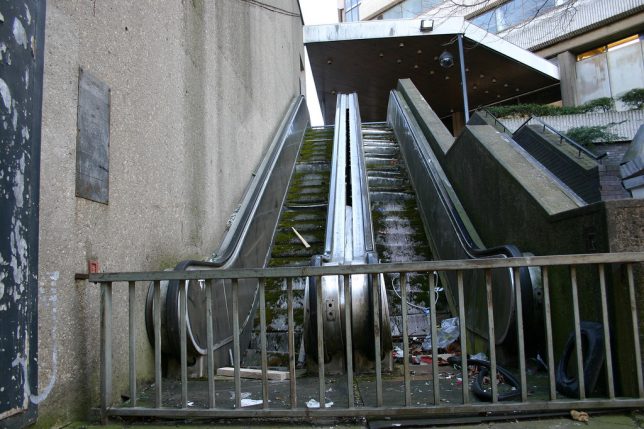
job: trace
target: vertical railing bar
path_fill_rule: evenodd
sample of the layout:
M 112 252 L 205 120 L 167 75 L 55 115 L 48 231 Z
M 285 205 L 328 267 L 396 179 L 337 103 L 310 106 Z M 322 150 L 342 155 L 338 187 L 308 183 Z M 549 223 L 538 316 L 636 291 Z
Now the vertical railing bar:
M 107 421 L 107 411 L 111 404 L 112 390 L 112 286 L 111 282 L 105 282 L 101 284 L 101 307 L 102 311 L 101 318 L 101 388 L 101 419 L 105 424 Z
M 492 272 L 489 268 L 485 270 L 486 292 L 487 300 L 488 322 L 489 349 L 490 355 L 490 374 L 489 376 L 491 385 L 492 403 L 498 403 L 498 386 L 496 381 L 497 375 L 496 351 L 495 346 L 495 332 L 493 308 L 492 283 Z
M 128 297 L 129 335 L 129 380 L 130 404 L 132 407 L 136 407 L 137 399 L 137 388 L 136 365 L 136 312 L 134 311 L 136 304 L 136 295 L 135 282 L 131 280 L 128 284 L 129 293 Z
M 322 291 L 323 291 L 322 284 L 322 279 L 320 276 L 316 276 L 315 280 L 316 288 L 316 316 L 317 338 L 317 353 L 319 385 L 319 399 L 320 409 L 325 409 L 325 377 L 324 356 L 323 315 L 324 309 Z
M 598 267 L 600 283 L 600 292 L 602 311 L 602 318 L 604 337 L 604 342 L 606 365 L 606 375 L 607 379 L 608 395 L 610 399 L 615 399 L 614 378 L 612 364 L 612 357 L 610 333 L 608 314 L 607 294 L 606 290 L 605 271 L 605 264 L 599 264 Z
M 292 409 L 297 407 L 296 380 L 296 361 L 295 350 L 294 327 L 293 291 L 293 278 L 288 278 L 287 283 L 287 302 L 288 324 L 288 342 L 289 364 L 290 403 Z
M 527 402 L 527 385 L 526 376 L 525 353 L 525 342 L 523 316 L 522 291 L 520 269 L 519 267 L 514 267 L 513 272 L 516 308 L 516 318 L 517 336 L 519 359 L 519 366 L 521 390 L 521 402 Z
M 463 271 L 459 270 L 457 273 L 458 301 L 459 311 L 459 319 L 461 354 L 462 380 L 462 386 L 463 404 L 469 404 L 469 387 L 467 357 L 467 337 L 466 330 L 465 307 L 464 299 L 463 276 Z
M 630 263 L 627 266 L 628 286 L 629 290 L 630 304 L 634 341 L 634 345 L 635 363 L 638 387 L 638 393 L 640 398 L 644 398 L 644 388 L 642 376 L 642 368 L 641 349 L 638 322 L 636 301 L 634 280 L 633 267 Z
M 403 357 L 405 401 L 405 406 L 411 406 L 410 376 L 409 359 L 410 356 L 409 351 L 408 324 L 407 313 L 408 313 L 407 298 L 407 285 L 404 273 L 399 273 L 401 299 L 402 325 L 403 347 Z
M 262 403 L 262 408 L 267 409 L 269 404 L 268 385 L 267 343 L 266 310 L 265 287 L 265 279 L 259 279 L 260 317 L 260 333 L 261 355 L 261 363 L 262 395 L 263 402 Z
M 353 386 L 353 356 L 352 333 L 352 299 L 349 275 L 343 275 L 344 301 L 345 336 L 346 354 L 347 391 L 347 403 L 348 408 L 352 408 L 355 406 L 355 402 Z
M 575 339 L 576 357 L 579 392 L 579 399 L 585 399 L 586 395 L 585 388 L 585 384 L 583 362 L 582 344 L 580 322 L 580 314 L 578 296 L 577 275 L 576 266 L 570 266 L 571 287 L 573 310 Z
M 434 273 L 429 273 L 429 292 L 431 333 L 432 355 L 432 367 L 433 387 L 434 405 L 440 405 L 440 383 L 438 363 L 438 342 L 437 323 L 436 314 L 435 291 L 435 282 Z
M 380 283 L 377 276 L 373 276 L 372 279 L 373 312 L 374 318 L 373 322 L 374 328 L 374 360 L 376 376 L 376 399 L 377 407 L 383 407 L 382 373 L 381 362 L 382 364 L 380 337 L 381 339 L 380 324 Z
M 188 399 L 187 396 L 187 382 L 188 384 L 187 375 L 187 289 L 189 282 L 188 280 L 182 281 L 180 279 L 179 283 L 180 329 L 180 355 L 181 377 L 181 408 L 187 408 Z
M 541 275 L 543 287 L 544 311 L 544 316 L 546 335 L 547 356 L 549 380 L 549 390 L 550 400 L 556 400 L 556 390 L 555 367 L 553 344 L 553 342 L 550 299 L 549 286 L 548 267 L 544 265 L 541 269 Z
M 161 338 L 161 292 L 160 281 L 154 281 L 154 286 L 153 307 L 154 313 L 153 317 L 154 321 L 154 334 L 155 340 L 154 345 L 155 353 L 154 351 L 155 367 L 155 407 L 159 408 L 162 407 L 162 356 L 161 349 L 162 351 Z
M 214 379 L 214 355 L 213 344 L 214 340 L 212 306 L 213 279 L 206 279 L 206 298 L 207 316 L 206 320 L 207 324 L 207 360 L 208 382 L 208 408 L 215 408 L 215 396 L 216 398 Z
M 232 292 L 233 296 L 232 301 L 233 333 L 233 353 L 235 396 L 235 409 L 241 409 L 241 386 L 240 363 L 241 359 L 240 352 L 240 338 L 239 315 L 239 282 L 237 278 L 231 279 L 232 285 Z

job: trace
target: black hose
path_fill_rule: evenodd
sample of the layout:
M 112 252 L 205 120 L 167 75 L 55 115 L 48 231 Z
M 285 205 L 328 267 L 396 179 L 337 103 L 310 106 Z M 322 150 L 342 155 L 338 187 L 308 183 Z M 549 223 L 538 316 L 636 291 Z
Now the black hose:
M 483 384 L 484 377 L 489 374 L 491 365 L 489 361 L 469 358 L 467 360 L 468 367 L 470 365 L 479 367 L 479 371 L 477 375 L 473 380 L 472 385 L 472 391 L 480 400 L 490 402 L 492 401 L 492 394 L 485 391 Z M 514 388 L 513 390 L 503 393 L 498 394 L 497 399 L 501 401 L 509 400 L 514 398 L 520 396 L 519 383 L 517 379 L 506 369 L 498 365 L 497 365 L 496 369 L 504 378 L 507 384 Z M 448 358 L 448 362 L 452 365 L 461 365 L 461 357 L 452 356 Z M 490 376 L 490 383 L 494 382 L 493 378 Z M 467 371 L 466 367 L 463 371 Z

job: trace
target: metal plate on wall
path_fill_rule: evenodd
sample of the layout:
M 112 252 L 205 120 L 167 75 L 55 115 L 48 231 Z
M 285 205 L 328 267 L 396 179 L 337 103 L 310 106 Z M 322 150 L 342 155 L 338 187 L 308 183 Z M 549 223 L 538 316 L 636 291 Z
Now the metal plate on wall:
M 78 129 L 76 152 L 76 196 L 84 198 L 101 203 L 107 204 L 109 199 L 109 148 L 110 126 L 110 89 L 107 85 L 85 70 L 79 69 L 79 95 L 77 119 Z

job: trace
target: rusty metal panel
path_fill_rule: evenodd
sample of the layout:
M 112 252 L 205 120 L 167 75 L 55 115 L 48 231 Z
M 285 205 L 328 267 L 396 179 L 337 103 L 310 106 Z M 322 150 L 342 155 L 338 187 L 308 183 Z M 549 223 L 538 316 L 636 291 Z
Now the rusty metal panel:
M 79 91 L 77 121 L 78 125 L 76 152 L 76 196 L 84 198 L 101 203 L 107 204 L 109 199 L 109 148 L 110 126 L 110 88 L 96 77 L 81 68 L 79 72 Z
M 38 341 L 37 314 L 38 277 L 38 234 L 40 151 L 45 1 L 17 1 L 0 2 L 0 106 L 0 254 L 0 428 L 21 428 L 34 422 L 37 414 L 37 405 L 47 394 L 47 386 L 38 393 Z M 55 281 L 58 273 L 52 273 L 51 282 Z

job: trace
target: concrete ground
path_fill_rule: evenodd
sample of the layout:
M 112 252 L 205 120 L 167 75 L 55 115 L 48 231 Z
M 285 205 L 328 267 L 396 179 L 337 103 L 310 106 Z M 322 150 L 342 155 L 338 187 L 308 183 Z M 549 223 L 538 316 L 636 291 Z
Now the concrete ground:
M 613 429 L 644 428 L 644 413 L 627 411 L 610 414 L 590 414 L 587 422 L 574 421 L 570 415 L 560 416 L 536 413 L 518 420 L 506 421 L 494 421 L 490 418 L 476 416 L 460 419 L 456 425 L 453 419 L 433 419 L 399 420 L 392 418 L 364 420 L 352 423 L 329 421 L 322 423 L 289 424 L 285 422 L 236 421 L 232 420 L 207 422 L 203 420 L 176 422 L 143 421 L 125 422 L 115 420 L 111 426 L 93 426 L 86 423 L 75 423 L 65 427 L 69 429 L 78 429 L 106 427 L 111 429 L 122 428 L 163 428 L 184 426 L 194 428 L 240 428 L 255 426 L 269 429 L 281 427 L 304 428 L 330 428 L 351 429 L 366 428 L 373 429 L 407 427 L 419 428 L 438 427 L 450 429 L 505 429 L 520 428 L 535 429 L 558 428 L 562 429 L 587 427 Z M 413 366 L 411 385 L 412 406 L 432 406 L 432 389 L 431 366 Z M 442 367 L 439 373 L 442 402 L 460 403 L 462 398 L 461 372 L 448 367 Z M 376 406 L 375 383 L 371 375 L 356 375 L 353 387 L 356 407 Z M 384 403 L 388 406 L 404 406 L 404 379 L 395 374 L 383 374 L 383 391 Z M 326 381 L 326 402 L 333 402 L 332 407 L 346 407 L 347 393 L 345 376 L 327 376 Z M 306 408 L 308 402 L 317 399 L 319 388 L 316 377 L 303 375 L 297 378 L 298 407 Z M 234 407 L 234 383 L 230 377 L 215 377 L 217 406 L 225 409 Z M 290 408 L 289 381 L 278 381 L 269 383 L 270 408 Z M 242 406 L 261 407 L 261 381 L 242 379 Z M 205 380 L 190 380 L 189 385 L 189 407 L 201 408 L 207 405 L 207 385 Z M 180 407 L 180 381 L 164 378 L 163 395 L 165 407 Z M 547 377 L 543 374 L 534 374 L 528 377 L 529 399 L 544 399 L 547 388 Z M 154 386 L 148 386 L 140 391 L 137 406 L 153 406 Z M 472 402 L 479 402 L 473 395 Z M 127 400 L 122 406 L 129 405 Z
M 631 413 L 591 415 L 587 423 L 577 422 L 568 417 L 562 417 L 513 421 L 509 422 L 495 422 L 475 423 L 445 426 L 432 422 L 412 421 L 407 426 L 401 422 L 390 421 L 376 422 L 366 422 L 362 424 L 326 424 L 314 425 L 310 424 L 300 425 L 270 424 L 236 424 L 232 423 L 196 424 L 185 423 L 179 424 L 142 423 L 138 424 L 112 424 L 107 426 L 91 425 L 84 423 L 74 423 L 64 428 L 69 429 L 143 429 L 189 427 L 193 429 L 218 428 L 240 429 L 252 426 L 264 429 L 289 428 L 320 428 L 355 429 L 370 428 L 368 429 L 405 427 L 422 428 L 439 427 L 445 429 L 556 429 L 590 428 L 603 429 L 617 429 L 644 428 L 644 414 L 636 412 Z

